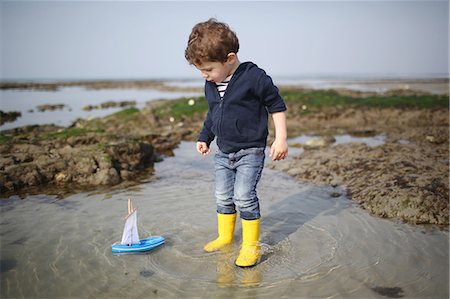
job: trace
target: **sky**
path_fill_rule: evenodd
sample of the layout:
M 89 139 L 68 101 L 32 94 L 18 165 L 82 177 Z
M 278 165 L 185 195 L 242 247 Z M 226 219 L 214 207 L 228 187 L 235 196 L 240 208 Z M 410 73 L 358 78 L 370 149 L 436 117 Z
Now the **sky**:
M 200 2 L 180 1 L 1 1 L 1 80 L 28 79 L 146 79 L 167 78 L 171 79 L 200 77 L 200 73 L 186 62 L 184 55 L 187 40 L 193 26 L 212 17 L 227 23 L 236 32 L 240 42 L 239 58 L 241 62 L 252 61 L 275 77 L 342 77 L 375 76 L 412 77 L 449 76 L 449 1 L 263 1 L 204 1 Z

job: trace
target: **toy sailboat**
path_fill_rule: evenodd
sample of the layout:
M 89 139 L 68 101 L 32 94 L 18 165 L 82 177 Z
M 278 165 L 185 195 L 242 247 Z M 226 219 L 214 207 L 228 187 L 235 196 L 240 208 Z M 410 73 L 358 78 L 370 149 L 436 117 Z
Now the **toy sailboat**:
M 125 219 L 126 219 L 121 242 L 112 245 L 112 252 L 117 253 L 122 253 L 143 252 L 151 250 L 165 243 L 165 238 L 161 236 L 152 236 L 148 238 L 144 239 L 139 239 L 137 224 L 137 209 L 133 209 L 131 199 L 128 199 L 128 214 Z

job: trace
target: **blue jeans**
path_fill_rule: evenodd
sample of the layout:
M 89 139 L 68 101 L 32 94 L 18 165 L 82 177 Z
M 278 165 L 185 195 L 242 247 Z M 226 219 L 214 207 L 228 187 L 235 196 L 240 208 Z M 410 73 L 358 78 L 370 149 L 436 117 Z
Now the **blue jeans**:
M 224 153 L 218 150 L 214 157 L 215 165 L 215 194 L 217 206 L 217 212 L 221 214 L 232 214 L 236 213 L 236 206 L 240 213 L 240 217 L 246 220 L 254 220 L 260 218 L 260 214 L 259 201 L 256 192 L 256 187 L 260 179 L 264 165 L 265 153 L 265 147 L 253 148 L 244 149 L 234 153 Z

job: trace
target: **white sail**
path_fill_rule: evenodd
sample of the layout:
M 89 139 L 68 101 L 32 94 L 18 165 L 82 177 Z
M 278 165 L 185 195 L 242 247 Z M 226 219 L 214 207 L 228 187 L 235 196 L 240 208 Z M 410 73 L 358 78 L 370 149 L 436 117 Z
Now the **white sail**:
M 135 209 L 127 216 L 124 228 L 122 237 L 121 244 L 125 245 L 138 244 L 140 243 L 139 234 L 138 236 L 137 219 L 137 210 Z

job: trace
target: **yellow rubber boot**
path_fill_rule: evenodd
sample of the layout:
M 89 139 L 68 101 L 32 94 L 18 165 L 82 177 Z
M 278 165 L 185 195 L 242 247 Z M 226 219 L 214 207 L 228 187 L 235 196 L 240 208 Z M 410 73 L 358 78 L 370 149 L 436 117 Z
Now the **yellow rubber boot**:
M 233 242 L 234 236 L 234 231 L 236 218 L 236 214 L 223 214 L 217 213 L 218 225 L 218 238 L 208 243 L 204 247 L 204 251 L 211 252 L 219 250 L 225 246 Z
M 248 220 L 242 219 L 242 246 L 238 257 L 235 263 L 237 266 L 244 267 L 250 267 L 256 265 L 260 256 L 260 247 L 259 243 L 260 229 L 260 219 L 252 220 Z

